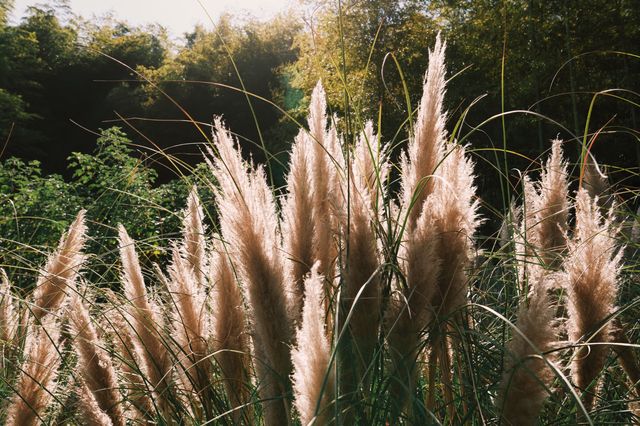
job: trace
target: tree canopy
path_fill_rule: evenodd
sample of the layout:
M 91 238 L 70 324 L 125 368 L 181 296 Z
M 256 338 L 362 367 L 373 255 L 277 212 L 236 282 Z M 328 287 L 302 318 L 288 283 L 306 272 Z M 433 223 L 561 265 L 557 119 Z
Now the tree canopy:
M 518 153 L 509 159 L 513 167 L 524 168 L 550 146 L 548 141 L 558 135 L 574 144 L 576 156 L 583 141 L 605 126 L 592 147 L 603 162 L 634 168 L 640 160 L 637 119 L 640 64 L 636 45 L 640 35 L 640 7 L 632 0 L 589 0 L 577 2 L 529 0 L 408 0 L 404 1 L 376 0 L 347 1 L 307 0 L 303 15 L 281 15 L 268 21 L 224 15 L 209 28 L 196 27 L 177 43 L 161 25 L 133 26 L 111 15 L 92 22 L 74 14 L 64 0 L 30 8 L 18 24 L 12 26 L 6 18 L 13 2 L 2 0 L 0 11 L 0 139 L 5 141 L 2 158 L 13 156 L 40 161 L 45 172 L 66 172 L 65 159 L 73 152 L 92 152 L 97 130 L 117 123 L 153 160 L 163 182 L 174 175 L 179 162 L 197 163 L 202 143 L 209 139 L 211 117 L 221 114 L 257 161 L 267 161 L 281 179 L 284 171 L 281 166 L 296 127 L 292 120 L 302 120 L 312 88 L 320 78 L 328 94 L 329 106 L 356 128 L 367 118 L 378 118 L 383 139 L 400 146 L 408 135 L 407 120 L 418 101 L 428 58 L 428 48 L 440 31 L 448 42 L 447 59 L 450 82 L 447 98 L 451 131 L 463 116 L 459 137 L 479 150 L 495 147 Z M 482 150 L 484 173 L 494 169 L 496 152 Z M 178 156 L 178 163 L 169 164 L 166 155 Z

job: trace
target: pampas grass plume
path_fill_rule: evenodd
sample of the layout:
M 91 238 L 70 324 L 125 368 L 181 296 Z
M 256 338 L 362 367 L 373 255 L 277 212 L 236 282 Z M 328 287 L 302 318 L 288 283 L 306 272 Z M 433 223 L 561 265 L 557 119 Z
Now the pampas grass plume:
M 445 91 L 445 77 L 446 71 L 444 62 L 446 45 L 438 34 L 433 51 L 429 50 L 429 63 L 423 88 L 423 93 L 419 108 L 417 121 L 415 125 L 414 134 L 410 138 L 406 154 L 402 159 L 401 166 L 402 171 L 401 182 L 401 203 L 408 215 L 407 231 L 412 231 L 423 208 L 424 202 L 433 190 L 434 184 L 433 175 L 442 159 L 443 151 L 443 145 L 446 139 L 445 121 L 446 117 L 443 111 L 443 102 Z
M 435 252 L 442 266 L 438 280 L 438 286 L 434 296 L 433 306 L 439 316 L 445 317 L 466 303 L 467 287 L 467 279 L 466 270 L 470 265 L 473 238 L 480 222 L 477 211 L 479 205 L 475 195 L 473 163 L 466 153 L 465 147 L 457 145 L 449 145 L 446 157 L 437 173 L 439 177 L 436 182 L 429 210 L 425 206 L 424 215 L 433 215 L 433 225 L 437 231 L 438 246 Z
M 78 271 L 84 260 L 82 252 L 86 237 L 85 210 L 81 210 L 70 227 L 66 235 L 62 237 L 56 251 L 49 256 L 47 263 L 40 277 L 33 295 L 33 315 L 39 320 L 49 312 L 55 310 L 60 307 L 69 289 L 74 286 Z
M 309 136 L 306 132 L 300 131 L 296 137 L 292 148 L 289 174 L 287 180 L 288 194 L 283 204 L 283 224 L 284 248 L 289 258 L 287 265 L 288 275 L 293 284 L 291 298 L 296 321 L 298 321 L 301 314 L 304 291 L 304 276 L 309 272 L 313 262 L 315 251 L 313 243 L 315 232 L 313 216 L 313 205 L 311 175 L 311 154 Z
M 599 204 L 605 211 L 610 208 L 614 200 L 608 178 L 601 170 L 600 166 L 593 155 L 589 152 L 585 166 L 582 184 L 582 186 L 592 198 L 598 198 Z
M 569 245 L 569 255 L 565 262 L 565 277 L 568 296 L 568 328 L 570 340 L 578 343 L 586 338 L 588 342 L 603 343 L 611 341 L 611 323 L 602 323 L 614 310 L 618 289 L 617 284 L 622 251 L 617 249 L 615 237 L 619 229 L 614 225 L 612 209 L 607 217 L 603 219 L 600 213 L 597 199 L 592 199 L 584 189 L 580 189 L 576 198 L 576 225 L 573 238 Z M 608 348 L 602 345 L 581 346 L 574 355 L 571 369 L 574 382 L 583 393 L 583 400 L 586 408 L 590 410 L 594 401 L 596 387 L 590 387 L 603 369 Z
M 559 261 L 559 256 L 566 248 L 569 203 L 568 198 L 568 179 L 567 164 L 563 161 L 562 146 L 562 140 L 553 140 L 551 155 L 543 168 L 537 196 L 533 198 L 532 208 L 535 222 L 532 226 L 533 238 L 532 242 L 540 252 L 539 254 L 546 265 L 558 267 Z
M 43 421 L 43 417 L 47 407 L 53 399 L 53 395 L 60 362 L 60 355 L 56 346 L 60 335 L 60 326 L 54 318 L 48 318 L 40 324 L 33 324 L 26 339 L 24 351 L 25 359 L 20 368 L 20 372 L 15 388 L 15 393 L 11 399 L 7 409 L 6 426 L 20 426 L 36 424 Z
M 323 277 L 318 274 L 318 262 L 312 268 L 310 276 L 305 280 L 305 296 L 301 327 L 297 331 L 297 345 L 292 351 L 294 370 L 292 377 L 295 399 L 295 406 L 300 416 L 301 423 L 306 426 L 312 422 L 319 425 L 327 424 L 329 416 L 329 407 L 334 393 L 333 388 L 332 374 L 329 370 L 329 362 L 331 354 L 330 344 L 325 331 L 325 318 L 323 304 Z
M 380 275 L 380 256 L 378 252 L 376 229 L 381 221 L 378 201 L 382 198 L 382 185 L 376 178 L 385 179 L 386 162 L 381 156 L 370 121 L 356 143 L 353 158 L 353 165 L 350 169 L 352 175 L 350 180 L 351 190 L 349 223 L 343 225 L 348 239 L 343 261 L 343 281 L 340 294 L 341 305 L 340 310 L 340 327 L 348 327 L 350 333 L 343 341 L 341 352 L 342 365 L 340 382 L 343 388 L 342 393 L 352 393 L 359 383 L 363 384 L 367 393 L 368 380 L 364 374 L 372 364 L 378 340 L 379 326 L 381 322 L 381 305 L 382 293 Z M 344 321 L 349 312 L 353 312 L 348 324 Z
M 78 387 L 77 394 L 78 394 L 77 407 L 79 413 L 82 417 L 82 424 L 85 426 L 113 426 L 112 419 L 100 407 L 93 394 L 89 389 L 86 384 L 82 384 Z
M 204 290 L 197 281 L 196 274 L 189 261 L 183 258 L 178 248 L 174 247 L 172 254 L 172 263 L 169 269 L 168 289 L 174 310 L 173 326 L 174 336 L 180 348 L 179 357 L 185 379 L 184 384 L 200 397 L 211 387 L 210 364 L 208 358 L 207 335 L 205 324 L 207 312 L 205 302 Z
M 433 318 L 432 300 L 435 293 L 441 268 L 441 264 L 436 255 L 436 239 L 434 222 L 432 215 L 420 215 L 414 230 L 407 238 L 404 263 L 404 271 L 406 278 L 406 288 L 397 290 L 392 306 L 387 315 L 388 343 L 393 369 L 391 392 L 397 399 L 396 410 L 411 409 L 408 405 L 416 385 L 419 371 L 416 364 L 423 348 L 422 342 L 425 330 Z M 430 199 L 425 204 L 425 208 L 430 208 Z
M 549 287 L 543 268 L 536 268 L 535 273 L 529 279 L 531 290 L 528 297 L 521 302 L 518 310 L 516 327 L 519 331 L 513 331 L 513 336 L 506 346 L 507 357 L 503 373 L 499 400 L 502 423 L 508 425 L 532 425 L 536 424 L 538 416 L 551 386 L 554 375 L 547 362 L 554 362 L 555 356 L 547 352 L 553 349 L 558 333 L 554 321 L 555 310 L 551 303 L 548 293 Z M 546 357 L 546 361 L 540 357 Z
M 135 350 L 142 361 L 142 371 L 154 387 L 156 399 L 161 407 L 166 405 L 166 394 L 171 378 L 171 364 L 167 349 L 161 337 L 160 332 L 163 323 L 152 300 L 148 298 L 142 273 L 133 240 L 129 236 L 123 226 L 119 225 L 119 231 L 120 251 L 123 269 L 122 277 L 123 291 L 128 303 L 125 308 L 133 330 Z
M 333 235 L 336 225 L 335 220 L 336 206 L 331 204 L 339 197 L 340 192 L 337 167 L 342 164 L 337 131 L 332 125 L 327 132 L 326 97 L 324 89 L 319 81 L 312 93 L 308 121 L 311 138 L 303 138 L 305 147 L 311 160 L 311 192 L 313 200 L 311 213 L 314 221 L 314 234 L 313 245 L 315 249 L 313 259 L 320 261 L 320 272 L 330 281 L 333 277 L 333 263 L 337 252 L 333 244 Z
M 131 325 L 122 314 L 118 314 L 109 320 L 112 338 L 119 361 L 119 369 L 122 373 L 126 398 L 130 405 L 126 415 L 136 420 L 152 416 L 154 412 L 154 404 L 150 397 L 151 393 L 149 389 L 148 384 L 142 376 L 143 363 L 137 350 L 134 338 L 132 334 Z
M 74 337 L 74 348 L 78 356 L 78 365 L 82 380 L 86 387 L 93 395 L 98 407 L 108 415 L 114 425 L 124 426 L 125 422 L 117 380 L 117 375 L 110 356 L 105 347 L 105 343 L 99 336 L 93 324 L 90 319 L 88 310 L 82 300 L 80 295 L 76 294 L 71 297 L 67 314 L 70 321 L 70 327 Z
M 227 396 L 233 409 L 249 402 L 250 360 L 250 349 L 246 327 L 246 321 L 241 293 L 226 255 L 220 246 L 219 251 L 212 252 L 211 269 L 211 280 L 213 287 L 212 308 L 213 324 L 210 338 L 214 352 L 214 356 L 220 368 Z M 239 423 L 241 416 L 241 412 L 237 410 L 234 414 L 234 422 Z
M 187 207 L 183 214 L 183 243 L 182 250 L 185 257 L 191 266 L 198 286 L 205 287 L 205 280 L 207 268 L 207 259 L 206 255 L 207 249 L 205 238 L 206 229 L 203 223 L 204 214 L 196 186 L 194 185 L 190 191 L 187 200 Z
M 11 284 L 4 269 L 0 268 L 0 348 L 8 348 L 13 343 L 18 327 L 18 314 L 11 289 Z
M 287 295 L 291 288 L 291 282 L 285 282 L 284 263 L 279 235 L 275 201 L 262 168 L 252 170 L 251 166 L 244 162 L 239 151 L 234 148 L 234 141 L 220 120 L 216 119 L 214 125 L 214 138 L 218 154 L 209 165 L 219 185 L 214 188 L 220 214 L 221 229 L 234 265 L 238 270 L 249 303 L 258 377 L 260 384 L 259 394 L 265 401 L 265 423 L 271 425 L 286 423 L 290 406 L 284 398 L 290 386 L 289 377 L 292 369 L 289 346 L 293 337 L 292 316 Z

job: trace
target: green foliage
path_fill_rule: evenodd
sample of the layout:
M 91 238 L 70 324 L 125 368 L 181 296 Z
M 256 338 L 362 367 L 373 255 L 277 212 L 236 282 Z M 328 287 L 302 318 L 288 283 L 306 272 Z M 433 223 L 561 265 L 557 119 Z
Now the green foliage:
M 66 181 L 59 175 L 43 175 L 39 161 L 26 162 L 12 157 L 0 165 L 0 227 L 1 243 L 0 264 L 12 274 L 15 282 L 24 288 L 33 285 L 33 271 L 41 265 L 46 254 L 56 244 L 56 240 L 68 226 L 80 209 L 84 208 L 92 220 L 89 224 L 90 242 L 88 249 L 96 255 L 89 260 L 90 270 L 107 283 L 115 281 L 117 272 L 112 268 L 117 259 L 116 225 L 123 223 L 132 237 L 141 242 L 141 254 L 148 262 L 161 260 L 165 257 L 166 239 L 175 237 L 180 228 L 180 218 L 177 213 L 183 208 L 190 184 L 187 180 L 177 179 L 163 185 L 156 185 L 157 172 L 135 156 L 129 140 L 119 128 L 103 130 L 98 140 L 96 151 L 92 154 L 74 153 L 69 159 L 70 180 Z M 205 168 L 199 167 L 193 170 L 193 184 L 206 177 Z M 200 181 L 203 200 L 211 197 L 203 181 Z
M 39 161 L 26 162 L 11 157 L 0 166 L 0 217 L 1 241 L 0 265 L 8 267 L 22 286 L 30 286 L 34 284 L 33 273 L 42 262 L 48 249 L 54 245 L 58 237 L 73 219 L 75 214 L 81 205 L 81 199 L 76 195 L 72 184 L 66 182 L 58 175 L 43 176 Z
M 367 0 L 342 2 L 316 1 L 311 30 L 300 34 L 296 41 L 300 54 L 288 71 L 293 75 L 292 85 L 309 94 L 318 79 L 322 79 L 331 108 L 346 116 L 347 108 L 357 123 L 364 117 L 381 117 L 381 131 L 392 144 L 401 144 L 407 135 L 408 104 L 415 106 L 422 91 L 423 76 L 428 60 L 427 51 L 439 30 L 447 41 L 448 77 L 454 79 L 447 94 L 447 109 L 458 114 L 470 107 L 459 130 L 477 152 L 480 194 L 491 206 L 504 202 L 499 187 L 490 183 L 501 179 L 498 169 L 505 170 L 504 155 L 508 157 L 506 170 L 526 167 L 549 147 L 549 135 L 555 135 L 573 144 L 567 151 L 573 161 L 577 158 L 584 133 L 590 136 L 603 126 L 608 125 L 598 136 L 593 152 L 603 162 L 635 170 L 639 160 L 638 138 L 637 95 L 640 91 L 640 62 L 636 56 L 640 11 L 633 2 L 597 0 L 578 2 L 528 0 L 480 1 L 461 0 L 405 1 Z M 586 132 L 585 127 L 592 98 L 605 89 L 614 90 L 598 96 Z M 499 154 L 501 164 L 496 164 L 496 146 L 519 155 Z M 637 185 L 637 175 L 621 174 L 615 180 L 631 179 Z
M 210 122 L 212 114 L 224 115 L 226 120 L 243 138 L 243 144 L 259 161 L 267 158 L 263 148 L 274 154 L 286 152 L 285 140 L 291 139 L 291 125 L 282 121 L 282 114 L 267 101 L 286 91 L 287 81 L 280 76 L 281 67 L 297 58 L 292 38 L 302 29 L 300 23 L 289 16 L 283 16 L 266 23 L 254 19 L 238 23 L 228 16 L 220 18 L 213 31 L 198 27 L 186 35 L 183 44 L 174 43 L 165 29 L 159 25 L 133 26 L 110 16 L 91 22 L 73 14 L 65 2 L 30 7 L 19 25 L 0 25 L 0 88 L 12 96 L 0 125 L 0 134 L 5 140 L 13 127 L 4 155 L 41 160 L 45 171 L 64 173 L 66 158 L 73 152 L 91 152 L 95 142 L 89 134 L 70 120 L 90 129 L 102 127 L 105 120 L 123 121 L 136 130 L 131 133 L 134 142 L 163 149 L 173 146 L 181 147 L 172 153 L 193 165 L 193 155 L 199 153 L 196 145 L 206 141 L 209 131 L 204 123 Z M 183 111 L 187 111 L 199 125 L 188 120 Z M 165 172 L 159 179 L 166 181 L 172 176 Z
M 387 55 L 392 54 L 402 66 L 402 70 L 414 97 L 414 104 L 421 92 L 421 86 L 427 62 L 427 42 L 434 39 L 438 28 L 436 21 L 425 13 L 423 2 L 413 1 L 368 0 L 360 2 L 346 2 L 340 10 L 331 1 L 326 3 L 319 13 L 313 31 L 300 34 L 296 42 L 300 52 L 298 59 L 289 69 L 295 77 L 293 81 L 294 86 L 302 88 L 304 93 L 309 93 L 318 80 L 322 79 L 331 106 L 344 110 L 344 91 L 347 90 L 351 107 L 364 117 L 377 117 L 379 104 L 370 100 L 382 101 L 389 132 L 395 131 L 406 117 L 407 112 L 405 106 L 402 82 L 392 58 Z

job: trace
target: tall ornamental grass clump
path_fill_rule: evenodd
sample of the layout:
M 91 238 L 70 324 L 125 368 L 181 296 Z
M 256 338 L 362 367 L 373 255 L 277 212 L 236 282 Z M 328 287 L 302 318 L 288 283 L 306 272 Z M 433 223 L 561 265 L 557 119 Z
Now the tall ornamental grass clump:
M 590 169 L 575 183 L 560 140 L 554 140 L 538 181 L 526 174 L 521 181 L 522 195 L 505 216 L 502 245 L 480 247 L 478 230 L 482 220 L 471 148 L 447 133 L 443 101 L 446 93 L 445 42 L 438 37 L 432 50 L 413 129 L 397 163 L 372 122 L 364 122 L 357 137 L 347 138 L 337 117 L 328 116 L 324 90 L 320 81 L 312 93 L 307 128 L 301 128 L 293 143 L 285 188 L 270 186 L 265 168 L 245 158 L 235 137 L 219 117 L 214 119 L 213 140 L 205 155 L 211 178 L 200 183 L 215 195 L 212 203 L 203 203 L 194 184 L 181 214 L 183 234 L 168 244 L 168 264 L 146 267 L 125 227 L 118 225 L 119 282 L 115 287 L 87 281 L 85 245 L 90 240 L 82 210 L 36 277 L 33 293 L 20 297 L 3 271 L 0 301 L 1 392 L 6 398 L 0 409 L 1 421 L 14 425 L 66 422 L 96 425 L 159 424 L 486 424 L 525 425 L 554 420 L 563 423 L 633 422 L 638 399 L 637 327 L 632 321 L 639 299 L 621 300 L 620 291 L 635 283 L 633 257 L 625 255 L 625 218 L 594 158 L 582 164 Z

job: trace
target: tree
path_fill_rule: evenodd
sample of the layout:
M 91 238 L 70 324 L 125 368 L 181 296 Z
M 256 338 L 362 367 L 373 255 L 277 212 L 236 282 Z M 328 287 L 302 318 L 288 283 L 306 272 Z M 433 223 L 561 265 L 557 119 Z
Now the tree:
M 423 12 L 421 1 L 366 0 L 345 2 L 339 10 L 334 2 L 317 2 L 318 8 L 314 15 L 308 19 L 311 27 L 296 40 L 300 53 L 299 58 L 289 70 L 294 77 L 293 85 L 309 95 L 318 79 L 322 79 L 331 107 L 345 112 L 345 88 L 348 95 L 350 106 L 360 120 L 377 116 L 379 106 L 383 108 L 383 129 L 392 136 L 408 117 L 402 80 L 393 59 L 401 65 L 403 77 L 409 89 L 409 95 L 414 105 L 422 92 L 421 85 L 427 62 L 426 40 L 434 40 L 438 29 L 435 18 Z

